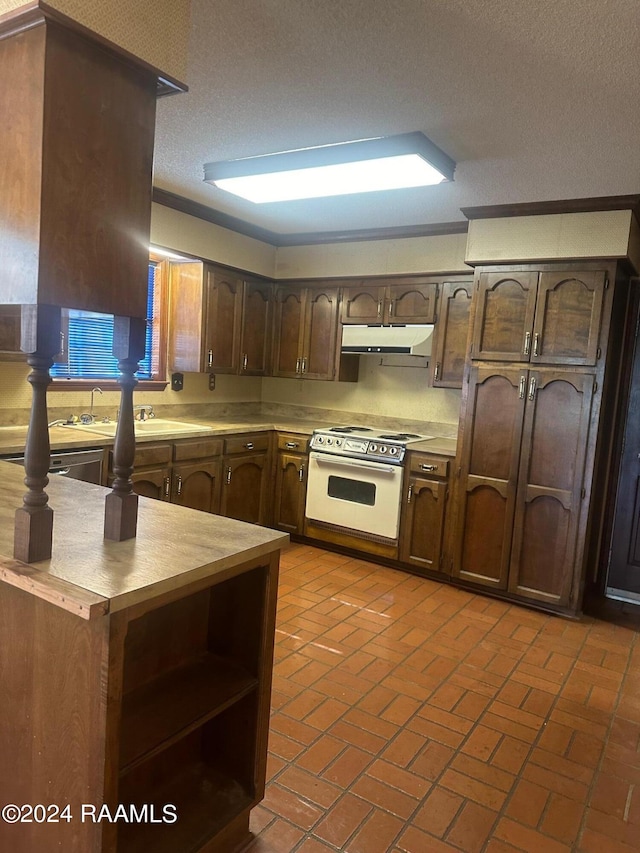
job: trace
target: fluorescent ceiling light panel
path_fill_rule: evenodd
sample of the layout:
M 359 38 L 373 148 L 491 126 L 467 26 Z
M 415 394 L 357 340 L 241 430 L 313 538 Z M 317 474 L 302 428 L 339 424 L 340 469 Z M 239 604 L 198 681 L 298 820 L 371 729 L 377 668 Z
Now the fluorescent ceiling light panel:
M 205 181 L 255 203 L 282 201 L 431 185 L 453 179 L 455 163 L 420 132 L 349 142 L 218 163 L 209 163 L 204 165 Z

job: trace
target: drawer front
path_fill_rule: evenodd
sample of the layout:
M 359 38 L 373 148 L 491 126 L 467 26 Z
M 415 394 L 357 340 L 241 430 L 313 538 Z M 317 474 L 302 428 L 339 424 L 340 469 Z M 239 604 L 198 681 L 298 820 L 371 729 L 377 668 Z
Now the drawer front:
M 225 454 L 230 454 L 245 453 L 249 451 L 266 451 L 269 447 L 269 432 L 254 434 L 247 434 L 230 437 L 225 439 Z
M 427 477 L 440 477 L 444 478 L 448 476 L 449 470 L 450 460 L 444 457 L 424 454 L 420 454 L 412 453 L 410 456 L 409 469 L 412 474 L 418 474 Z
M 135 452 L 134 465 L 136 469 L 141 467 L 167 465 L 171 463 L 172 449 L 172 444 L 155 444 L 151 445 L 138 445 Z M 110 452 L 110 468 L 112 468 L 113 456 L 113 452 Z
M 181 461 L 197 459 L 203 459 L 222 455 L 223 443 L 223 439 L 219 438 L 203 438 L 199 439 L 194 439 L 182 442 L 178 442 L 174 445 L 173 456 L 174 461 Z
M 300 434 L 278 433 L 278 450 L 293 453 L 298 453 L 305 454 L 308 452 L 309 436 Z

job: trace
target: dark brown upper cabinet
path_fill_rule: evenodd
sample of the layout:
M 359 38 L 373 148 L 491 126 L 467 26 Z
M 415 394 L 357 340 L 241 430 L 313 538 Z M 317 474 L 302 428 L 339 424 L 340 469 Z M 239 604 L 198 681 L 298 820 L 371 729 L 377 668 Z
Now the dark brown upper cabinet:
M 275 299 L 274 347 L 272 376 L 322 380 L 357 381 L 358 356 L 342 356 L 340 352 L 339 325 L 340 287 L 334 286 L 302 286 L 294 284 L 276 287 Z
M 354 283 L 344 286 L 341 314 L 341 324 L 429 324 L 435 322 L 435 314 L 438 285 L 436 281 L 429 281 L 424 277 L 410 277 L 398 282 L 385 281 Z
M 486 361 L 498 361 L 557 365 L 594 366 L 599 356 L 598 344 L 604 297 L 608 284 L 607 276 L 604 270 L 560 271 L 481 271 L 476 280 L 476 303 L 471 358 Z
M 273 303 L 273 288 L 270 282 L 245 278 L 238 274 L 210 264 L 192 262 L 172 264 L 169 329 L 169 369 L 191 372 L 210 372 L 230 374 L 265 375 L 269 370 L 271 320 Z
M 434 344 L 431 360 L 432 382 L 434 387 L 453 388 L 462 388 L 463 373 L 467 350 L 473 283 L 471 278 L 464 280 L 444 281 L 440 288 L 439 305 Z

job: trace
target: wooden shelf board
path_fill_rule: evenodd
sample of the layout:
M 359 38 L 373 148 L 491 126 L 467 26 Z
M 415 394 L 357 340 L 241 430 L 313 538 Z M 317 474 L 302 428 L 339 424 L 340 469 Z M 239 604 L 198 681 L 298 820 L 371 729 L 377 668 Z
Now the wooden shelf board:
M 215 716 L 259 686 L 258 679 L 250 675 L 239 665 L 211 653 L 206 653 L 195 661 L 166 673 L 123 697 L 120 748 L 120 771 L 122 776 L 139 764 Z

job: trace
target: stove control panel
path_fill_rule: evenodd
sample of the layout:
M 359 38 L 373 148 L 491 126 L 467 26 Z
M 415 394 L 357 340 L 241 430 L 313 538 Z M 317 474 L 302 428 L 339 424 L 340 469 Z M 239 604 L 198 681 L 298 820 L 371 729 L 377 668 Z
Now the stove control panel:
M 392 463 L 397 465 L 402 464 L 405 456 L 405 447 L 402 442 L 398 442 L 345 435 L 332 435 L 318 432 L 313 434 L 310 443 L 310 448 L 328 453 L 359 459 L 367 459 L 372 461 Z

